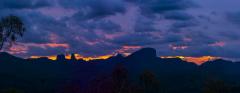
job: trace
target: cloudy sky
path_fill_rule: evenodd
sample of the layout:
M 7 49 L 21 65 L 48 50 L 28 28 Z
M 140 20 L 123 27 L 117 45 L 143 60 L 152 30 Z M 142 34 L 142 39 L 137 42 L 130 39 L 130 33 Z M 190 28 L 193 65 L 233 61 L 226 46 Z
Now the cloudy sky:
M 240 1 L 238 0 L 0 0 L 0 18 L 9 15 L 16 15 L 23 19 L 28 31 L 25 33 L 23 38 L 18 40 L 18 43 L 8 50 L 11 53 L 21 57 L 54 55 L 64 53 L 78 53 L 87 56 L 91 56 L 111 54 L 119 52 L 122 53 L 128 53 L 144 47 L 151 47 L 157 49 L 158 55 L 161 56 L 174 56 L 178 55 L 187 56 L 215 56 L 229 58 L 240 58 L 240 30 L 240 7 L 239 9 Z

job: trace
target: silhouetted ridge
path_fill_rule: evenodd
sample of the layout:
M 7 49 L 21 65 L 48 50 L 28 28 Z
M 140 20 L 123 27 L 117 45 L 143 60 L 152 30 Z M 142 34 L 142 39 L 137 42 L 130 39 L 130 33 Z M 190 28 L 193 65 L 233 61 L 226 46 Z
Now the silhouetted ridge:
M 162 60 L 162 61 L 167 62 L 176 62 L 174 63 L 184 62 L 184 63 L 186 62 L 179 58 L 165 58 L 163 59 Z
M 227 63 L 232 62 L 227 60 L 221 59 L 217 59 L 211 62 L 218 62 Z
M 15 58 L 20 59 L 22 58 L 19 58 L 10 54 L 6 52 L 0 52 L 0 59 L 4 58 L 5 59 L 17 59 Z
M 142 62 L 145 61 L 143 62 L 149 61 L 147 62 L 152 61 L 157 61 L 155 60 L 157 57 L 156 50 L 152 48 L 145 48 L 141 49 L 137 51 L 126 57 L 127 60 L 131 60 L 133 63 L 133 61 L 136 62 Z
M 221 93 L 240 93 L 240 63 L 218 59 L 220 60 L 209 61 L 200 66 L 187 62 L 183 61 L 179 58 L 161 58 L 157 57 L 155 49 L 149 48 L 144 48 L 127 57 L 122 56 L 121 54 L 115 55 L 107 59 L 90 60 L 87 62 L 82 59 L 75 61 L 70 61 L 75 59 L 74 54 L 72 54 L 71 60 L 62 55 L 58 55 L 56 60 L 51 60 L 47 57 L 43 57 L 35 59 L 20 59 L 7 53 L 0 53 L 0 76 L 1 74 L 0 85 L 3 88 L 8 88 L 15 91 L 15 87 L 21 91 L 23 89 L 24 93 L 115 93 L 120 88 L 124 89 L 120 93 L 129 93 L 128 90 L 132 93 Z M 235 89 L 239 89 L 239 91 L 233 92 L 221 92 L 225 87 L 226 90 Z M 212 89 L 212 88 L 218 92 L 206 91 L 202 91 L 202 89 Z M 12 91 L 3 92 L 0 88 L 1 93 L 12 93 Z M 159 89 L 164 89 L 159 92 L 154 91 Z M 84 91 L 74 91 L 79 89 Z M 145 91 L 147 90 L 155 90 L 153 91 Z
M 9 54 L 10 53 L 4 52 L 0 52 L 0 56 L 2 57 L 9 56 L 13 56 Z
M 201 65 L 202 67 L 207 66 L 225 66 L 230 65 L 234 62 L 222 59 L 216 59 L 218 60 L 210 61 L 206 62 Z
M 21 61 L 24 59 L 20 58 L 19 58 L 10 54 L 6 52 L 0 52 L 0 62 L 12 62 Z
M 149 58 L 153 58 L 157 57 L 156 50 L 153 48 L 144 48 L 142 49 L 141 49 L 133 53 L 129 56 L 127 56 L 131 58 L 132 57 L 143 58 L 141 57 Z
M 47 57 L 42 57 L 38 58 L 31 58 L 26 60 L 34 63 L 44 63 L 53 62 L 53 60 L 51 60 Z
M 116 61 L 123 61 L 124 60 L 124 56 L 122 54 L 118 54 L 116 55 L 111 57 L 107 60 Z
M 125 57 L 121 54 L 117 54 L 117 55 L 113 57 L 117 58 L 123 58 Z

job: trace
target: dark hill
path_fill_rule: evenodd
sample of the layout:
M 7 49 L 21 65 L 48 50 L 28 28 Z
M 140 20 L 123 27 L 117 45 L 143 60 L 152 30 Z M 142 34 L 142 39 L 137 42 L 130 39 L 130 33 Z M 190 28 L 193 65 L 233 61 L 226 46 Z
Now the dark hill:
M 25 60 L 21 58 L 17 57 L 14 56 L 8 53 L 4 52 L 0 52 L 0 62 L 8 63 L 6 62 L 10 63 L 19 62 L 24 62 Z
M 234 87 L 234 89 L 239 89 L 235 86 L 240 86 L 240 63 L 230 62 L 232 61 L 221 60 L 209 61 L 200 66 L 192 63 L 186 62 L 180 59 L 176 58 L 164 59 L 157 57 L 155 49 L 151 48 L 143 48 L 126 57 L 124 57 L 120 54 L 117 55 L 105 60 L 93 60 L 88 62 L 81 60 L 76 60 L 73 56 L 71 60 L 66 60 L 64 55 L 58 55 L 57 60 L 53 61 L 46 58 L 32 59 L 22 59 L 11 55 L 7 53 L 0 53 L 0 93 L 1 93 L 1 87 L 17 87 L 17 88 L 29 90 L 30 91 L 25 93 L 63 93 L 61 92 L 50 92 L 56 89 L 61 90 L 63 86 L 68 85 L 75 84 L 79 84 L 83 89 L 92 88 L 89 90 L 94 90 L 93 87 L 101 86 L 97 82 L 103 83 L 104 81 L 107 88 L 96 88 L 106 90 L 110 89 L 112 80 L 107 80 L 112 78 L 112 74 L 116 68 L 119 65 L 123 66 L 115 72 L 125 75 L 121 78 L 128 78 L 128 82 L 132 83 L 132 82 L 136 85 L 141 85 L 142 82 L 138 83 L 141 79 L 140 77 L 143 73 L 148 72 L 149 78 L 159 81 L 161 88 L 164 88 L 164 92 L 159 93 L 205 93 L 200 91 L 206 87 L 205 83 L 208 80 L 220 80 L 224 84 L 217 84 L 212 87 L 219 85 L 226 85 L 231 84 L 227 87 Z M 35 92 L 39 89 L 49 91 L 47 92 Z M 226 93 L 240 93 L 239 91 L 235 92 L 223 92 Z M 122 77 L 118 75 L 114 77 Z M 95 79 L 95 82 L 91 81 Z M 98 84 L 96 85 L 90 85 L 92 84 Z M 65 93 L 70 93 L 68 92 L 62 92 Z M 98 92 L 101 93 L 106 93 L 104 92 Z
M 142 48 L 144 49 L 140 49 L 140 50 L 133 53 L 126 58 L 132 59 L 145 60 L 153 59 L 157 57 L 156 50 L 152 48 Z

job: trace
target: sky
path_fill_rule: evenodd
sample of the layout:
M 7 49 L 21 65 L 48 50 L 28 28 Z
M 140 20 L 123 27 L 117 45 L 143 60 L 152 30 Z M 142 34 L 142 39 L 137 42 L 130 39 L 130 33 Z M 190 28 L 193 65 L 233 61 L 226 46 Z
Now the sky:
M 22 39 L 21 37 L 14 46 L 4 50 L 21 57 L 40 56 L 45 56 L 69 53 L 77 53 L 86 56 L 95 56 L 112 54 L 117 53 L 130 53 L 144 47 L 151 47 L 156 49 L 159 56 L 192 56 L 196 57 L 201 56 L 212 56 L 237 59 L 240 58 L 240 52 L 239 48 L 240 44 L 240 7 L 239 9 L 240 1 L 238 0 L 0 0 L 0 18 L 9 15 L 17 15 L 22 19 L 27 29 Z

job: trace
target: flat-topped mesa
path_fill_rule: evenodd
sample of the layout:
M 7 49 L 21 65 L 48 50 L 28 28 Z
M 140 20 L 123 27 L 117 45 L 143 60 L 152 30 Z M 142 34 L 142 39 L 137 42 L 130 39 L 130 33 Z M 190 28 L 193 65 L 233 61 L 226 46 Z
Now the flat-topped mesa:
M 153 59 L 157 57 L 157 53 L 155 49 L 153 48 L 145 48 L 141 49 L 133 53 L 126 58 L 135 59 Z
M 59 61 L 64 62 L 66 61 L 65 55 L 61 54 L 62 55 L 57 55 L 57 59 L 55 60 Z
M 71 54 L 71 59 L 69 60 L 73 61 L 76 61 L 77 59 L 74 53 Z

